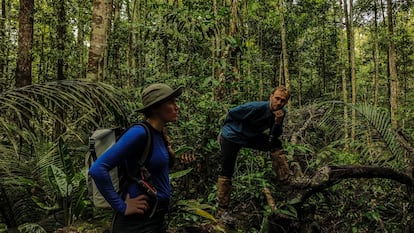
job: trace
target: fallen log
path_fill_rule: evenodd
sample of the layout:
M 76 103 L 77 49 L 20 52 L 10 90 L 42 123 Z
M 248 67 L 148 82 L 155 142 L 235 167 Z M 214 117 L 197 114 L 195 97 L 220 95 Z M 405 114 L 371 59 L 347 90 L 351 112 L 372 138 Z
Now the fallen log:
M 369 179 L 376 178 L 388 179 L 393 180 L 411 187 L 414 187 L 414 180 L 408 175 L 399 171 L 389 168 L 370 166 L 354 166 L 348 165 L 344 166 L 332 166 L 324 167 L 314 174 L 309 183 L 302 183 L 297 184 L 293 183 L 291 185 L 306 191 L 302 195 L 300 202 L 303 203 L 310 197 L 314 194 L 319 192 L 324 189 L 328 188 L 340 182 L 345 179 L 369 178 Z

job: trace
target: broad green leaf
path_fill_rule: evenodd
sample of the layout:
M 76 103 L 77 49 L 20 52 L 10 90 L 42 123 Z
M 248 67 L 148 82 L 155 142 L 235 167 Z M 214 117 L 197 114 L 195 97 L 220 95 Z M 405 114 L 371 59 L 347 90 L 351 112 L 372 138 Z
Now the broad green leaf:
M 194 169 L 192 168 L 188 168 L 188 169 L 176 172 L 169 175 L 170 177 L 170 179 L 174 179 L 182 177 L 186 175 L 192 171 Z
M 54 186 L 58 192 L 61 196 L 62 197 L 67 197 L 71 195 L 72 189 L 72 185 L 68 184 L 66 174 L 59 168 L 54 165 L 50 165 L 48 168 L 48 174 L 49 180 Z

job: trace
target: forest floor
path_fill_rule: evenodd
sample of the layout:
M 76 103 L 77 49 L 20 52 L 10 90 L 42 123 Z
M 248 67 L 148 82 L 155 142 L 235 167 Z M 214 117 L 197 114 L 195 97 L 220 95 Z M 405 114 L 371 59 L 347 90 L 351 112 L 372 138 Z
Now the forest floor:
M 234 225 L 229 226 L 219 222 L 212 223 L 194 224 L 178 227 L 170 226 L 167 233 L 225 233 L 248 232 L 260 232 L 254 229 L 261 225 L 262 217 L 254 207 L 254 205 L 244 203 L 236 206 L 233 211 L 235 214 L 231 215 L 234 217 Z M 80 221 L 70 226 L 61 228 L 54 231 L 53 233 L 109 233 L 108 229 L 110 228 L 109 221 L 100 221 L 92 222 Z

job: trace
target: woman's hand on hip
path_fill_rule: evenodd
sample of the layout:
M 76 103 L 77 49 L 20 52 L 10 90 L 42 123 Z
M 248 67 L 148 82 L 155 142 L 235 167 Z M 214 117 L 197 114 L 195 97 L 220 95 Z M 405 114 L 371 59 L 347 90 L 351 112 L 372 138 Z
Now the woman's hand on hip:
M 124 215 L 139 214 L 143 214 L 150 209 L 149 203 L 148 202 L 149 198 L 147 195 L 143 194 L 140 195 L 134 198 L 130 198 L 129 192 L 126 197 L 125 204 L 126 202 L 126 209 Z

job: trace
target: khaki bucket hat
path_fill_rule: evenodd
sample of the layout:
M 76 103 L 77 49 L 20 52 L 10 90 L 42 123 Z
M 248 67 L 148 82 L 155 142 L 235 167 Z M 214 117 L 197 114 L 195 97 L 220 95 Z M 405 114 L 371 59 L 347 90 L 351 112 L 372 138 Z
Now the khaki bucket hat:
M 169 86 L 165 84 L 160 83 L 156 83 L 148 86 L 149 87 L 144 88 L 141 94 L 143 107 L 140 108 L 135 111 L 139 112 L 143 112 L 147 110 L 151 107 L 159 103 L 172 97 L 177 97 L 181 95 L 184 87 L 182 86 L 181 86 L 174 90 Z

